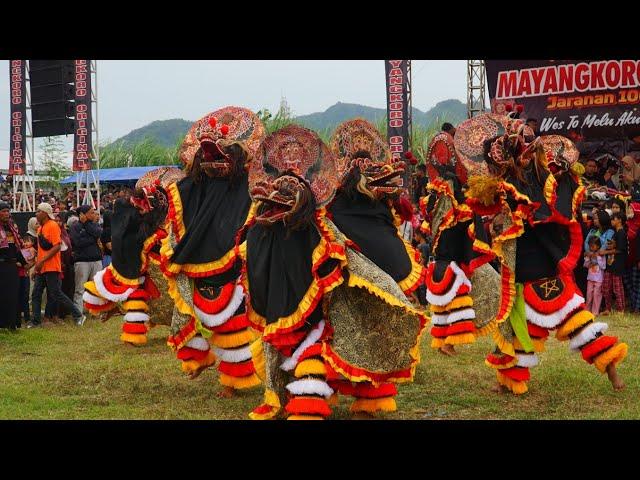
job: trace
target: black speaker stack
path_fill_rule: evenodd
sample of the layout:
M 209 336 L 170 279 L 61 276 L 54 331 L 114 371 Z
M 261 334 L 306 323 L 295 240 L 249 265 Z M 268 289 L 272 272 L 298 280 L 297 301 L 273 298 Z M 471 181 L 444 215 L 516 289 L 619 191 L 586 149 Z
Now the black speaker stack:
M 34 138 L 72 134 L 74 133 L 75 120 L 74 107 L 75 102 L 74 77 L 74 60 L 29 60 L 30 72 L 30 93 L 32 113 L 32 130 Z

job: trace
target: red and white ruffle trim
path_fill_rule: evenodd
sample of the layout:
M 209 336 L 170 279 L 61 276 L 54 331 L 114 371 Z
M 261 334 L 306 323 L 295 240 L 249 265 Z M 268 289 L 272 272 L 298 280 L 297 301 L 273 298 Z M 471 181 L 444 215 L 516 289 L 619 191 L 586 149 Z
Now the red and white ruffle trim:
M 236 285 L 232 296 L 226 307 L 218 313 L 214 314 L 209 314 L 203 311 L 194 304 L 194 310 L 202 323 L 209 328 L 217 327 L 223 324 L 231 318 L 240 306 L 244 298 L 244 291 L 241 285 Z
M 431 304 L 439 306 L 444 306 L 451 302 L 456 296 L 461 286 L 466 285 L 471 291 L 472 285 L 465 274 L 455 261 L 451 261 L 447 268 L 450 268 L 456 275 L 451 287 L 445 294 L 438 295 L 430 291 L 427 286 L 427 301 Z
M 585 301 L 583 297 L 576 293 L 573 296 L 562 308 L 551 314 L 546 315 L 538 312 L 530 305 L 525 300 L 525 310 L 527 320 L 536 325 L 551 330 L 557 328 L 565 319 L 569 314 L 581 306 Z
M 308 348 L 318 341 L 321 338 L 324 331 L 325 321 L 321 320 L 315 328 L 311 330 L 307 336 L 288 359 L 283 362 L 280 368 L 286 371 L 291 371 L 297 366 L 299 358 L 304 352 Z

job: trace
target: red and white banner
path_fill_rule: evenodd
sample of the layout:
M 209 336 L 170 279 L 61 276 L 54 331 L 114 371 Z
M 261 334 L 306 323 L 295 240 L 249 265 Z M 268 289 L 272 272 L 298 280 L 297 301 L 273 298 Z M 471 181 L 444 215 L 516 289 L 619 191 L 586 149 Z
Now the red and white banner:
M 79 171 L 90 170 L 92 167 L 92 133 L 91 98 L 91 85 L 90 60 L 75 60 L 74 65 L 75 69 L 74 76 L 75 100 L 75 123 L 74 140 L 73 163 L 73 171 Z
M 409 151 L 409 129 L 407 87 L 408 83 L 407 73 L 409 60 L 385 60 L 385 66 L 387 97 L 387 134 L 391 153 L 393 158 L 401 160 L 405 152 Z
M 26 82 L 25 78 L 26 72 L 26 60 L 10 60 L 10 132 L 9 155 L 9 175 L 21 175 L 25 173 L 26 151 Z

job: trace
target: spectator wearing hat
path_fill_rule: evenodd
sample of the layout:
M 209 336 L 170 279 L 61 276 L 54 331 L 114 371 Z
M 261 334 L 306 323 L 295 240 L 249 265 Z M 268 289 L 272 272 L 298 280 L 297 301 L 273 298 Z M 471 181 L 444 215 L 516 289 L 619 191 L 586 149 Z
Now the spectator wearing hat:
M 70 229 L 70 235 L 73 248 L 73 254 L 75 277 L 75 285 L 74 302 L 79 310 L 83 312 L 83 302 L 84 284 L 93 279 L 96 273 L 102 269 L 102 253 L 98 245 L 98 241 L 102 234 L 102 228 L 97 224 L 98 216 L 94 208 L 89 205 L 83 205 L 78 208 L 79 217 L 79 221 L 73 224 Z
M 61 258 L 61 231 L 50 204 L 44 202 L 38 205 L 36 216 L 40 225 L 38 232 L 38 246 L 37 259 L 34 269 L 36 280 L 32 295 L 33 317 L 33 322 L 31 326 L 37 326 L 41 324 L 41 303 L 43 290 L 46 285 L 48 296 L 72 312 L 75 323 L 82 326 L 86 318 L 74 304 L 72 300 L 62 293 L 60 275 L 62 271 Z
M 0 303 L 2 310 L 0 316 L 0 328 L 8 328 L 11 330 L 16 330 L 18 319 L 19 290 L 20 286 L 18 268 L 27 265 L 21 253 L 22 245 L 22 241 L 17 228 L 11 217 L 10 212 L 11 207 L 9 203 L 5 202 L 0 202 Z

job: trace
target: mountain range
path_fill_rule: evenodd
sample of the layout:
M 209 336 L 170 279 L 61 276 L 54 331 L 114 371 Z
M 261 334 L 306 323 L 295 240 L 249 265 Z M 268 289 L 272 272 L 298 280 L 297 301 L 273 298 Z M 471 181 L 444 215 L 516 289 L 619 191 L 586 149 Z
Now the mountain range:
M 364 105 L 338 102 L 324 111 L 295 117 L 296 122 L 317 131 L 333 130 L 337 125 L 346 120 L 357 117 L 361 117 L 373 122 L 377 122 L 386 116 L 386 109 L 370 107 Z M 166 147 L 175 146 L 179 139 L 185 136 L 193 121 L 181 119 L 170 119 L 168 120 L 157 120 L 143 127 L 134 130 L 112 143 L 136 144 L 147 138 Z M 425 113 L 414 107 L 412 111 L 412 120 L 414 125 L 429 126 L 435 122 L 442 123 L 446 121 L 455 124 L 465 119 L 467 115 L 466 104 L 454 99 L 450 99 L 439 102 Z

